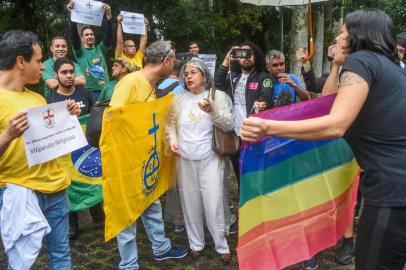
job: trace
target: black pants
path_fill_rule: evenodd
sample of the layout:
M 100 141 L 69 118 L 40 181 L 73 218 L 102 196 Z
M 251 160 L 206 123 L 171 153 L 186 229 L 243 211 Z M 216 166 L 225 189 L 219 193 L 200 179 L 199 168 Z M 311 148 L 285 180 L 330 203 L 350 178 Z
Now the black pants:
M 365 205 L 360 221 L 360 225 L 356 241 L 356 253 L 355 257 L 356 265 L 356 270 L 402 270 L 406 261 L 406 207 L 392 208 L 382 208 Z

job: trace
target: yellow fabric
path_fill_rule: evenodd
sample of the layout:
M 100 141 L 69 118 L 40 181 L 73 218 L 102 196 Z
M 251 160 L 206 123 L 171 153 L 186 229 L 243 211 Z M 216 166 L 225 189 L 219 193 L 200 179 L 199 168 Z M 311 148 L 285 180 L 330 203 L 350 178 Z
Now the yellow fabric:
M 143 66 L 142 63 L 144 56 L 144 54 L 140 51 L 142 50 L 137 50 L 136 54 L 132 57 L 129 57 L 123 53 L 115 53 L 115 59 L 122 58 L 126 59 L 130 64 L 132 67 L 134 71 L 138 71 L 142 69 Z
M 8 183 L 11 183 L 30 188 L 34 190 L 46 193 L 53 193 L 67 188 L 70 184 L 70 180 L 66 171 L 55 159 L 29 168 L 25 152 L 23 136 L 13 140 L 7 149 L 0 158 L 0 185 L 3 186 Z M 21 110 L 45 105 L 46 101 L 43 97 L 27 89 L 22 92 L 15 92 L 0 88 L 0 132 L 3 132 L 11 118 L 15 116 Z
M 155 99 L 156 95 L 154 90 L 143 74 L 140 72 L 135 72 L 130 74 L 129 74 L 120 80 L 117 84 L 111 100 L 110 102 L 110 106 L 119 106 L 136 103 L 150 101 Z
M 110 240 L 136 220 L 150 204 L 159 198 L 171 186 L 172 172 L 172 156 L 164 155 L 164 127 L 173 95 L 169 95 L 164 98 L 149 102 L 136 103 L 131 105 L 108 108 L 104 114 L 100 147 L 102 158 L 103 175 L 102 179 L 104 203 L 104 208 L 106 216 L 105 227 L 105 241 Z M 115 91 L 112 102 L 117 97 L 115 93 L 128 90 L 119 86 Z M 129 104 L 128 100 L 121 100 L 123 104 Z M 126 83 L 130 88 L 134 87 Z M 137 90 L 142 91 L 134 86 Z

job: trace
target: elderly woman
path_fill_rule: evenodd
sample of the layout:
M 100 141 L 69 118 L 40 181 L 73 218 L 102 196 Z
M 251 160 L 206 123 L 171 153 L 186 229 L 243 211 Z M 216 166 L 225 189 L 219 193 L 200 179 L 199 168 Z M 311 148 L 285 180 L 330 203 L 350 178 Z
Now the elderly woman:
M 178 184 L 185 223 L 192 257 L 198 257 L 205 246 L 204 235 L 204 222 L 213 238 L 216 250 L 220 255 L 221 261 L 228 262 L 231 257 L 225 234 L 224 199 L 224 186 L 223 182 L 224 162 L 222 157 L 214 153 L 212 147 L 213 125 L 225 131 L 233 130 L 232 104 L 230 99 L 224 92 L 216 91 L 214 101 L 208 98 L 209 91 L 214 85 L 213 79 L 204 62 L 196 58 L 192 58 L 183 67 L 180 74 L 180 84 L 186 91 L 175 96 L 168 118 L 166 129 L 166 135 L 172 151 L 177 155 Z
M 342 68 L 337 96 L 329 115 L 308 120 L 284 122 L 254 118 L 245 119 L 241 131 L 242 139 L 248 141 L 255 141 L 265 135 L 306 139 L 323 139 L 343 136 L 351 147 L 358 162 L 365 172 L 360 184 L 360 189 L 363 194 L 365 205 L 361 220 L 356 246 L 356 270 L 390 269 L 395 270 L 402 270 L 406 260 L 406 85 L 406 75 L 400 66 L 396 53 L 395 30 L 391 18 L 383 12 L 375 9 L 363 9 L 348 14 L 341 32 L 336 39 L 338 48 L 344 48 L 348 56 Z

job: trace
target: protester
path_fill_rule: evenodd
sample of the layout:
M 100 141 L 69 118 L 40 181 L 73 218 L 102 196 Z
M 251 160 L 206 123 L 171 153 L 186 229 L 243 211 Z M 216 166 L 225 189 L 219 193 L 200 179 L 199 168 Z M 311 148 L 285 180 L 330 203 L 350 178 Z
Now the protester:
M 406 123 L 403 119 L 406 105 L 406 96 L 404 92 L 406 85 L 406 77 L 404 72 L 399 66 L 399 61 L 396 49 L 395 29 L 391 18 L 382 11 L 374 9 L 363 9 L 347 14 L 341 34 L 336 38 L 338 47 L 344 48 L 349 55 L 342 68 L 339 89 L 330 113 L 326 116 L 300 121 L 281 121 L 265 120 L 253 117 L 244 120 L 241 130 L 243 140 L 253 142 L 265 135 L 303 139 L 324 139 L 344 136 L 351 147 L 360 166 L 365 171 L 360 187 L 365 203 L 361 218 L 356 242 L 355 265 L 357 270 L 385 269 L 402 270 L 406 259 L 406 188 Z
M 173 68 L 175 57 L 175 51 L 169 43 L 164 41 L 158 41 L 153 43 L 146 49 L 145 62 L 145 66 L 141 71 L 133 72 L 122 79 L 117 85 L 110 102 L 110 106 L 115 107 L 130 104 L 150 101 L 156 99 L 154 88 L 157 82 L 161 79 L 168 76 Z M 164 260 L 172 258 L 184 258 L 188 253 L 188 249 L 172 246 L 171 242 L 165 235 L 164 226 L 160 201 L 158 199 L 146 209 L 141 216 L 148 237 L 151 241 L 155 260 Z M 121 259 L 119 266 L 120 269 L 139 269 L 138 258 L 138 254 L 136 242 L 136 221 L 117 235 L 117 241 Z
M 272 100 L 268 100 L 269 103 L 273 101 L 273 102 L 280 103 L 279 97 L 281 93 L 285 92 L 291 96 L 291 101 L 288 103 L 296 103 L 298 97 L 302 101 L 309 100 L 310 96 L 309 92 L 303 88 L 299 79 L 294 74 L 290 74 L 286 73 L 285 62 L 285 57 L 283 53 L 276 50 L 272 50 L 267 53 L 266 57 L 267 69 L 269 72 L 272 79 L 274 88 L 273 91 Z M 275 104 L 271 104 L 270 107 L 271 108 L 275 106 Z M 280 106 L 281 104 L 277 105 Z
M 143 60 L 145 52 L 145 49 L 147 45 L 147 39 L 148 27 L 149 23 L 147 19 L 144 17 L 145 23 L 145 34 L 140 36 L 140 41 L 138 50 L 134 41 L 130 39 L 124 40 L 123 35 L 122 23 L 123 19 L 122 15 L 117 16 L 117 43 L 115 51 L 115 58 L 123 58 L 127 60 L 130 64 L 132 69 L 135 71 L 142 69 L 143 64 Z
M 175 93 L 173 94 L 178 94 L 184 91 L 183 87 L 179 84 L 179 74 L 184 62 L 178 59 L 175 59 L 173 70 L 172 70 L 170 75 L 165 80 L 160 83 L 157 89 L 157 96 L 162 96 L 166 95 L 171 92 Z
M 223 262 L 229 262 L 231 257 L 230 251 L 225 236 L 224 199 L 224 184 L 223 180 L 224 172 L 224 162 L 221 156 L 214 153 L 212 148 L 213 134 L 213 124 L 225 131 L 233 130 L 232 100 L 222 91 L 216 91 L 215 100 L 207 98 L 214 85 L 210 72 L 204 62 L 197 58 L 191 58 L 181 70 L 180 78 L 182 87 L 187 91 L 176 96 L 173 102 L 168 118 L 168 123 L 166 127 L 166 133 L 172 152 L 178 155 L 177 162 L 177 181 L 188 238 L 191 251 L 190 255 L 194 258 L 198 257 L 205 247 L 204 224 L 206 224 L 214 242 L 216 250 Z
M 112 23 L 111 21 L 112 17 L 110 6 L 104 2 L 103 7 L 105 14 L 105 27 L 103 41 L 96 46 L 95 43 L 95 35 L 93 30 L 89 25 L 82 28 L 79 35 L 76 22 L 70 22 L 70 32 L 74 56 L 85 75 L 86 81 L 85 87 L 90 91 L 96 100 L 97 100 L 103 87 L 109 80 L 108 70 L 105 58 L 113 40 Z M 67 7 L 70 14 L 75 3 L 71 0 L 70 0 Z
M 234 128 L 238 136 L 240 131 L 240 126 L 244 118 L 251 114 L 256 112 L 254 104 L 261 99 L 261 95 L 266 96 L 270 99 L 273 92 L 273 88 L 272 83 L 269 77 L 265 72 L 265 65 L 263 53 L 256 45 L 250 42 L 245 42 L 230 49 L 224 60 L 215 73 L 215 87 L 225 92 L 229 95 L 232 100 L 235 113 Z M 234 48 L 246 49 L 250 51 L 250 57 L 244 58 L 232 59 L 232 52 Z M 239 152 L 231 158 L 233 166 L 238 179 L 239 179 Z M 233 71 L 229 72 L 231 63 L 231 61 L 235 61 L 238 65 L 238 68 L 236 72 Z
M 114 60 L 112 68 L 112 72 L 111 76 L 112 80 L 105 84 L 101 93 L 98 100 L 101 102 L 106 101 L 110 101 L 117 83 L 119 81 L 125 76 L 130 73 L 134 71 L 132 66 L 131 65 L 126 59 L 127 58 L 118 58 Z
M 4 189 L 5 185 L 19 186 L 35 193 L 33 204 L 39 207 L 51 230 L 45 237 L 51 269 L 58 270 L 68 270 L 72 269 L 68 236 L 68 223 L 69 201 L 65 190 L 70 184 L 70 180 L 66 170 L 55 159 L 32 167 L 28 166 L 22 135 L 29 127 L 26 109 L 46 105 L 45 98 L 27 89 L 25 85 L 38 83 L 43 70 L 41 45 L 36 34 L 21 30 L 12 30 L 5 33 L 0 40 L 0 162 L 0 196 L 6 198 L 9 188 Z M 24 262 L 27 258 L 23 256 L 34 254 L 35 241 L 42 242 L 42 237 L 38 238 L 33 227 L 23 223 L 32 218 L 31 212 L 24 212 L 20 214 L 10 213 L 8 217 L 3 215 L 9 209 L 13 209 L 23 198 L 15 195 L 11 200 L 3 200 L 4 209 L 2 209 L 2 225 L 9 224 L 10 232 L 2 227 L 1 232 L 4 246 L 17 245 L 19 237 L 26 238 L 30 235 L 34 237 L 23 246 L 19 253 L 22 257 L 11 256 L 7 251 L 9 269 L 30 269 Z M 71 114 L 79 115 L 81 110 L 74 100 L 67 101 L 67 107 Z M 32 232 L 22 232 L 22 228 L 29 229 Z M 27 266 L 21 268 L 17 265 L 23 265 Z M 35 260 L 36 254 L 33 258 L 28 258 Z
M 44 71 L 41 76 L 45 84 L 44 87 L 44 94 L 47 98 L 53 89 L 54 91 L 58 86 L 58 81 L 56 78 L 55 73 L 53 68 L 56 60 L 63 57 L 66 57 L 68 50 L 67 42 L 65 38 L 61 36 L 57 36 L 52 39 L 50 49 L 52 53 L 52 57 L 51 57 L 43 63 L 44 65 Z M 85 77 L 78 64 L 74 63 L 75 69 L 75 79 L 74 84 L 80 86 L 85 85 L 86 81 Z
M 347 54 L 344 54 L 342 48 L 337 48 L 336 44 L 329 46 L 328 51 L 328 56 L 332 64 L 332 68 L 327 78 L 326 79 L 324 74 L 321 78 L 316 78 L 312 69 L 308 69 L 309 64 L 308 64 L 302 59 L 306 56 L 302 50 L 297 50 L 297 59 L 305 63 L 304 64 L 302 69 L 302 73 L 304 77 L 306 88 L 313 87 L 309 89 L 315 89 L 315 92 L 322 92 L 323 95 L 327 95 L 337 93 L 338 89 L 339 76 L 339 72 L 343 63 L 347 56 Z M 335 261 L 340 264 L 345 265 L 352 263 L 352 256 L 354 252 L 355 246 L 354 247 L 353 231 L 354 219 L 349 225 L 343 237 L 341 246 L 336 249 L 335 254 Z M 357 202 L 361 202 L 361 198 L 359 198 Z
M 175 233 L 182 233 L 185 229 L 184 221 L 179 194 L 178 186 L 171 189 L 166 192 L 166 198 L 164 216 L 164 220 L 174 225 L 174 229 L 173 229 Z M 183 65 L 183 61 L 175 58 L 174 66 L 170 75 L 162 82 L 159 85 L 156 92 L 157 98 L 163 97 L 172 92 L 174 95 L 184 92 L 183 87 L 179 85 L 179 74 L 181 69 Z
M 67 100 L 75 100 L 78 105 L 81 109 L 81 116 L 89 114 L 91 109 L 95 103 L 94 97 L 90 93 L 89 91 L 81 86 L 74 86 L 75 76 L 75 67 L 73 62 L 65 57 L 56 60 L 54 66 L 54 71 L 56 75 L 58 83 L 58 88 L 47 97 L 47 102 L 52 103 Z M 78 212 L 69 212 L 69 240 L 75 240 L 78 236 Z M 98 204 L 89 208 L 92 218 L 95 223 L 104 223 L 104 215 L 102 207 L 102 204 Z
M 400 62 L 400 64 L 402 68 L 406 68 L 406 66 L 404 62 L 402 61 L 404 61 L 406 46 L 406 32 L 401 32 L 403 33 L 399 33 L 396 37 L 396 46 L 398 55 Z
M 195 41 L 191 41 L 189 44 L 189 52 L 192 53 L 193 57 L 198 57 L 200 49 L 198 43 Z

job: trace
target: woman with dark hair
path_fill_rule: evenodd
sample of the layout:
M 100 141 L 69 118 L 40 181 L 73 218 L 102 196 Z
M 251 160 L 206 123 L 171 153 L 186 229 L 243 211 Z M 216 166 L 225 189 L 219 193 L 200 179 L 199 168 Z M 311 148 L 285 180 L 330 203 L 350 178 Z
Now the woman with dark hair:
M 402 270 L 406 260 L 406 122 L 404 118 L 406 111 L 406 75 L 401 68 L 396 54 L 395 31 L 391 18 L 382 11 L 375 9 L 363 9 L 348 14 L 340 35 L 336 38 L 338 48 L 343 49 L 348 56 L 342 68 L 337 96 L 329 114 L 318 118 L 299 121 L 277 121 L 254 118 L 245 119 L 241 129 L 242 140 L 253 142 L 265 135 L 303 139 L 323 139 L 343 136 L 351 147 L 360 166 L 365 172 L 360 184 L 365 203 L 356 244 L 356 270 L 388 269 Z M 340 61 L 339 56 L 335 58 Z

